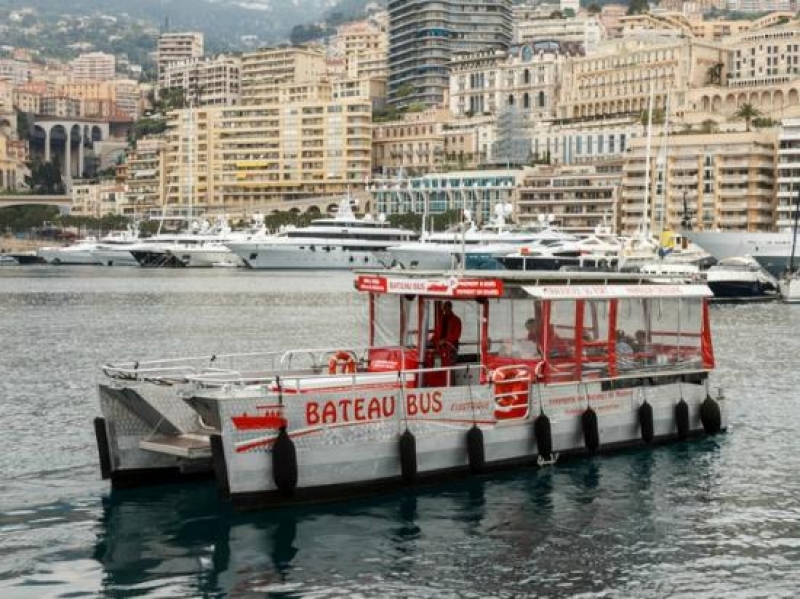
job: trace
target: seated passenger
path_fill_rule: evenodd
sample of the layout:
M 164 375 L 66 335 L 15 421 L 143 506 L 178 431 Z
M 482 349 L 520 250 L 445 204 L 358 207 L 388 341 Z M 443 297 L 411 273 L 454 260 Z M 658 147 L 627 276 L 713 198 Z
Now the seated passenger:
M 616 347 L 617 361 L 620 368 L 631 368 L 635 366 L 635 363 L 633 355 L 634 351 L 629 338 L 623 331 L 617 331 Z

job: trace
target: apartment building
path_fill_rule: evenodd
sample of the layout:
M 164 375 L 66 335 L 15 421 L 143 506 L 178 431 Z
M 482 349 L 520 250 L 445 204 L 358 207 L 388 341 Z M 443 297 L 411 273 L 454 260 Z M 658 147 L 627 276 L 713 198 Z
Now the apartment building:
M 714 229 L 756 231 L 773 229 L 775 222 L 775 134 L 768 132 L 673 135 L 669 137 L 669 151 L 665 157 L 651 148 L 648 185 L 646 185 L 647 159 L 646 138 L 632 140 L 624 165 L 619 210 L 622 233 L 633 233 L 645 218 L 649 219 L 652 229 L 679 228 L 684 214 L 684 200 L 696 228 L 704 230 Z M 651 144 L 653 149 L 661 146 L 660 136 L 655 136 Z
M 514 43 L 519 45 L 538 42 L 558 42 L 581 47 L 588 53 L 593 52 L 604 38 L 604 30 L 598 18 L 593 16 L 585 16 L 569 18 L 543 18 L 539 15 L 530 15 L 530 17 L 515 21 L 514 32 Z
M 386 78 L 388 74 L 388 32 L 386 24 L 382 25 L 374 21 L 359 21 L 338 26 L 336 35 L 332 37 L 329 43 L 329 50 L 334 57 L 342 59 L 347 76 L 351 78 L 368 78 L 379 77 Z
M 283 46 L 279 47 L 264 48 L 242 54 L 241 62 L 241 105 L 253 105 L 274 103 L 279 101 L 278 85 L 283 83 L 306 84 L 318 84 L 325 76 L 327 67 L 325 54 L 322 48 L 314 46 Z
M 166 190 L 165 167 L 165 140 L 161 138 L 148 138 L 137 141 L 135 148 L 128 152 L 126 162 L 127 166 L 126 179 L 128 205 L 125 214 L 134 217 L 142 217 L 150 212 L 160 208 Z
M 159 87 L 163 86 L 163 79 L 166 68 L 170 63 L 182 61 L 202 57 L 204 52 L 204 41 L 203 34 L 198 32 L 169 32 L 161 34 L 157 43 L 156 60 L 158 72 L 158 81 Z
M 561 42 L 545 41 L 511 47 L 510 51 L 497 50 L 461 55 L 455 58 L 451 64 L 449 103 L 450 111 L 458 117 L 480 114 L 496 114 L 505 107 L 516 107 L 524 111 L 526 117 L 535 120 L 555 118 L 562 71 L 569 55 L 582 55 L 580 46 Z
M 220 55 L 215 57 L 193 58 L 172 62 L 165 66 L 162 79 L 161 87 L 165 89 L 172 89 L 177 88 L 185 90 L 187 100 L 196 106 L 233 105 L 239 103 L 241 80 L 241 66 L 239 57 Z
M 125 79 L 111 79 L 103 81 L 91 81 L 73 82 L 59 85 L 56 89 L 58 95 L 81 101 L 81 115 L 87 118 L 107 119 L 117 116 L 123 116 L 133 119 L 139 114 L 139 93 L 137 81 Z
M 642 34 L 604 42 L 594 55 L 570 59 L 564 74 L 558 110 L 560 118 L 569 119 L 590 118 L 627 115 L 639 115 L 648 107 L 652 88 L 655 108 L 664 109 L 669 95 L 671 114 L 682 114 L 687 102 L 689 88 L 705 86 L 709 68 L 725 60 L 725 52 L 719 44 L 702 40 L 661 35 L 654 33 Z
M 423 111 L 406 113 L 400 120 L 378 123 L 373 126 L 372 149 L 372 161 L 376 171 L 419 175 L 437 170 L 445 161 L 445 126 L 452 119 L 449 111 L 442 108 L 430 108 Z
M 449 60 L 461 53 L 472 53 L 483 50 L 508 49 L 512 40 L 511 0 L 464 0 L 456 4 L 442 3 L 435 0 L 389 0 L 389 102 L 399 107 L 420 103 L 430 107 L 443 105 L 449 85 Z
M 287 209 L 293 200 L 338 196 L 363 188 L 370 174 L 371 160 L 372 113 L 370 100 L 349 98 L 341 100 L 307 100 L 229 107 L 209 107 L 175 112 L 170 120 L 167 138 L 166 181 L 166 203 L 186 205 L 191 197 L 196 209 L 203 211 Z
M 101 181 L 89 183 L 76 183 L 71 186 L 70 191 L 72 202 L 70 210 L 72 215 L 98 218 L 111 214 L 127 214 L 126 208 L 128 204 L 128 200 L 125 185 L 114 181 Z
M 622 169 L 622 160 L 601 165 L 565 166 L 541 165 L 526 173 L 519 190 L 516 213 L 517 222 L 522 225 L 537 223 L 543 217 L 566 232 L 577 234 L 591 234 L 600 224 L 616 230 L 616 205 Z
M 19 150 L 19 142 L 14 142 L 0 131 L 0 191 L 15 191 L 23 185 L 25 173 L 24 161 L 25 157 Z
M 776 226 L 780 229 L 788 229 L 794 226 L 795 213 L 800 207 L 798 203 L 800 199 L 800 118 L 792 118 L 783 120 L 778 139 L 777 161 Z
M 74 81 L 107 81 L 114 78 L 116 74 L 116 61 L 113 55 L 101 52 L 82 53 L 71 62 Z
M 448 211 L 462 211 L 468 208 L 475 223 L 484 224 L 490 222 L 494 216 L 495 205 L 499 204 L 516 206 L 518 188 L 526 173 L 525 170 L 492 169 L 488 170 L 477 170 L 436 173 L 402 179 L 374 179 L 367 189 L 373 197 L 373 202 L 378 212 L 388 215 L 411 213 L 420 214 L 439 214 Z
M 531 141 L 531 154 L 534 159 L 556 165 L 583 164 L 621 160 L 628 149 L 631 140 L 644 135 L 645 129 L 638 118 L 627 118 L 623 117 L 584 121 L 544 121 L 534 124 L 530 131 Z
M 42 115 L 49 116 L 69 118 L 80 118 L 82 114 L 81 100 L 75 98 L 71 98 L 63 95 L 55 95 L 53 96 L 42 96 L 40 103 L 40 111 Z

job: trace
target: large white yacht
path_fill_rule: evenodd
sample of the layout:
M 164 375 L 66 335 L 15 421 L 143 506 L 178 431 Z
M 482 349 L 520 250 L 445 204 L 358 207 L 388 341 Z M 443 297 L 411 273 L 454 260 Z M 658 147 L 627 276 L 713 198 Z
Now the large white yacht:
M 388 246 L 413 239 L 416 234 L 406 229 L 386 226 L 382 218 L 374 221 L 371 217 L 357 218 L 353 213 L 349 198 L 343 198 L 334 217 L 314 220 L 309 226 L 287 229 L 274 236 L 256 240 L 227 242 L 227 246 L 251 268 L 256 269 L 294 270 L 305 269 L 350 269 L 380 265 L 373 252 L 384 250 Z
M 728 258 L 750 256 L 774 276 L 780 276 L 787 270 L 792 247 L 793 235 L 791 230 L 780 232 L 711 231 L 688 231 L 684 234 L 692 241 L 701 247 L 719 261 Z
M 48 246 L 37 249 L 37 255 L 42 259 L 49 264 L 58 265 L 94 265 L 98 264 L 92 253 L 96 248 L 98 243 L 96 238 L 92 237 L 88 237 L 66 246 Z
M 511 213 L 511 207 L 498 204 L 495 208 L 495 217 L 492 222 L 479 229 L 471 219 L 473 214 L 467 209 L 464 213 L 466 231 L 456 231 L 436 232 L 423 235 L 422 239 L 388 247 L 385 251 L 377 254 L 380 261 L 386 266 L 398 265 L 404 268 L 423 270 L 444 270 L 459 267 L 475 270 L 491 270 L 502 269 L 501 258 L 516 251 L 523 245 L 538 243 L 545 240 L 553 240 L 576 239 L 552 227 L 552 218 L 548 223 L 544 215 L 540 215 L 539 225 L 528 229 L 516 229 L 506 225 L 506 219 Z

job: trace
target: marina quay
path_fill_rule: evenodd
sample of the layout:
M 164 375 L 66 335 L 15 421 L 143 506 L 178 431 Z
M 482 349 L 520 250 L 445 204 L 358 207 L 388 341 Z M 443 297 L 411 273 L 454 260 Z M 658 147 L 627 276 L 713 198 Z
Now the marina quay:
M 797 1 L 359 0 L 198 0 L 178 2 L 14 0 L 0 4 L 0 396 L 5 415 L 0 464 L 0 597 L 568 598 L 795 597 L 800 586 L 797 515 L 800 511 L 800 437 L 796 433 L 800 312 L 800 18 Z

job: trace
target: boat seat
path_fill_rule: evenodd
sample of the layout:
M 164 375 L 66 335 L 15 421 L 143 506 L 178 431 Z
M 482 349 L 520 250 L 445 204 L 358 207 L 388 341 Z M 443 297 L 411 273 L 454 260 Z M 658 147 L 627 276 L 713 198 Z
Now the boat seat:
M 303 377 L 281 377 L 281 391 L 287 393 L 298 393 L 343 390 L 348 390 L 354 387 L 361 389 L 375 387 L 385 388 L 395 386 L 400 387 L 400 381 L 397 371 L 389 371 L 385 372 L 369 372 L 323 376 Z M 415 375 L 408 373 L 405 377 L 408 386 L 412 386 L 415 382 Z M 277 384 L 272 384 L 269 389 L 275 393 L 279 390 Z

